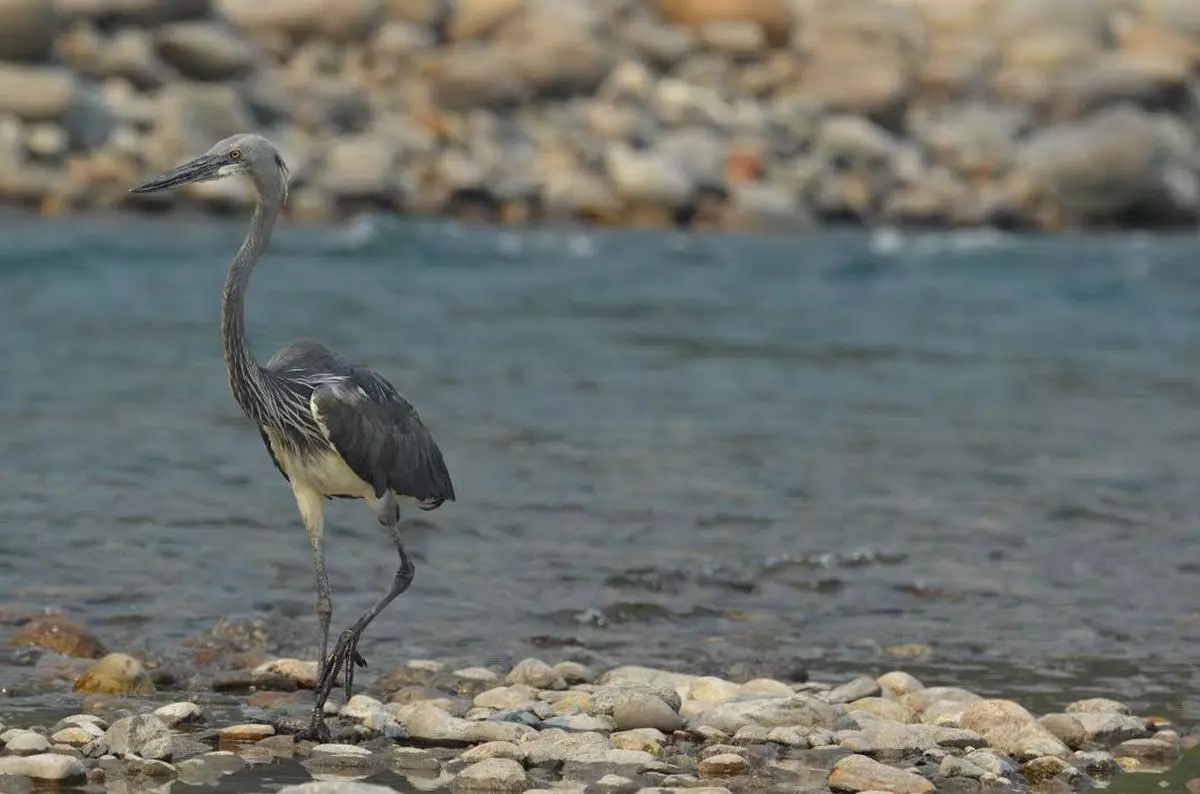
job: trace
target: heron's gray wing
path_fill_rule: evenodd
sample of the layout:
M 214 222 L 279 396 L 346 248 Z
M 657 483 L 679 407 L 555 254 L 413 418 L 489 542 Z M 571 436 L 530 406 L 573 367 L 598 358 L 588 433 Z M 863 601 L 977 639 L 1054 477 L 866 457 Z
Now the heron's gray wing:
M 318 386 L 312 393 L 310 407 L 315 421 L 329 442 L 352 470 L 373 488 L 377 497 L 382 497 L 387 490 L 419 500 L 423 509 L 433 509 L 448 500 L 454 500 L 454 490 L 440 450 L 413 407 L 382 377 L 367 369 L 355 367 L 347 375 Z

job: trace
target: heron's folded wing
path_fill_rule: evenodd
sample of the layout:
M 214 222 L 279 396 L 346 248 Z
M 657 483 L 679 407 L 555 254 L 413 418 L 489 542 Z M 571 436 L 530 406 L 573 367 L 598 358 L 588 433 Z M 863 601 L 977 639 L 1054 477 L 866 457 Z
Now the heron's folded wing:
M 314 390 L 310 400 L 310 408 L 317 424 L 329 442 L 352 470 L 373 488 L 377 497 L 381 497 L 388 489 L 423 502 L 437 503 L 454 498 L 453 489 L 440 451 L 414 409 L 382 378 L 359 376 L 324 384 Z

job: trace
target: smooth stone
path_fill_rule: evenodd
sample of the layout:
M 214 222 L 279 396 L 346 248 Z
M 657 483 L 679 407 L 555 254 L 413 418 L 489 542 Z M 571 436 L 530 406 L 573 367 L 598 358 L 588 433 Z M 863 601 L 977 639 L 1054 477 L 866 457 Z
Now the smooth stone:
M 651 728 L 666 732 L 672 732 L 682 727 L 684 722 L 678 713 L 667 703 L 655 696 L 642 693 L 632 694 L 630 697 L 618 700 L 613 707 L 612 718 L 617 730 L 630 730 L 644 728 Z
M 388 786 L 363 782 L 355 780 L 320 780 L 286 786 L 277 790 L 275 794 L 396 794 L 396 790 Z
M 613 718 L 605 715 L 595 716 L 583 714 L 574 714 L 546 718 L 542 723 L 541 728 L 557 728 L 571 732 L 613 732 L 618 726 Z
M 136 715 L 115 720 L 106 732 L 104 739 L 110 752 L 120 757 L 131 755 L 142 755 L 146 747 L 151 741 L 169 736 L 170 730 L 166 723 L 155 715 Z
M 710 676 L 704 676 L 693 680 L 688 688 L 687 699 L 708 703 L 723 703 L 736 699 L 742 695 L 744 689 L 741 685 L 722 679 Z
M 1115 747 L 1112 752 L 1117 759 L 1131 758 L 1152 764 L 1164 765 L 1171 764 L 1179 758 L 1180 752 L 1178 747 L 1169 743 L 1153 738 L 1144 738 L 1126 740 Z
M 564 661 L 556 664 L 553 668 L 556 674 L 562 677 L 567 684 L 571 685 L 581 683 L 590 683 L 594 681 L 596 677 L 595 672 L 589 667 L 581 663 L 569 661 Z
M 22 730 L 9 735 L 4 744 L 6 751 L 12 754 L 28 756 L 46 752 L 51 749 L 51 742 L 43 735 L 31 730 Z
M 165 705 L 154 710 L 153 715 L 159 718 L 169 727 L 202 723 L 204 719 L 203 710 L 196 704 L 191 702 L 183 701 Z
M 1142 719 L 1115 711 L 1077 711 L 1072 714 L 1082 726 L 1087 740 L 1109 745 L 1114 745 L 1133 739 L 1149 738 L 1151 732 Z
M 253 671 L 255 676 L 281 676 L 294 682 L 298 687 L 311 689 L 315 687 L 319 669 L 318 662 L 301 660 L 292 658 L 278 658 L 259 664 Z
M 1104 713 L 1117 713 L 1130 716 L 1132 712 L 1128 705 L 1108 698 L 1089 698 L 1073 702 L 1065 707 L 1064 712 L 1070 714 L 1097 712 Z
M 807 728 L 832 725 L 844 712 L 844 707 L 828 703 L 806 694 L 796 694 L 790 697 L 765 697 L 716 705 L 690 720 L 693 726 L 707 725 L 729 733 L 734 733 L 744 725 L 755 725 L 768 728 L 801 726 Z
M 516 709 L 532 707 L 537 701 L 537 692 L 531 685 L 523 684 L 515 684 L 516 685 L 503 686 L 490 689 L 476 695 L 472 702 L 477 707 L 497 709 Z
M 1097 750 L 1095 751 L 1077 751 L 1071 757 L 1072 763 L 1081 768 L 1090 775 L 1105 777 L 1113 777 L 1122 771 L 1121 766 L 1113 754 L 1106 751 Z
M 983 768 L 963 758 L 952 756 L 948 756 L 941 760 L 938 773 L 943 777 L 949 778 L 962 777 L 974 780 L 980 780 L 986 775 L 992 774 Z
M 793 748 L 800 749 L 804 749 L 808 747 L 807 733 L 804 730 L 796 727 L 786 726 L 788 727 L 778 727 L 769 729 L 766 735 L 767 741 Z
M 876 680 L 868 676 L 862 676 L 847 683 L 836 687 L 828 693 L 825 698 L 829 703 L 849 703 L 863 698 L 876 696 L 881 692 L 881 688 Z
M 1079 719 L 1075 715 L 1068 713 L 1051 713 L 1043 716 L 1038 720 L 1048 731 L 1070 748 L 1074 750 L 1079 749 L 1087 738 L 1087 733 Z
M 126 654 L 112 653 L 101 658 L 78 679 L 73 687 L 74 691 L 95 694 L 124 695 L 152 695 L 156 692 L 154 685 L 141 663 L 136 659 Z
M 1044 756 L 1067 758 L 1070 754 L 1070 749 L 1044 727 L 1023 707 L 1013 701 L 998 699 L 971 701 L 964 710 L 962 724 L 964 728 L 977 732 L 992 746 L 1010 754 L 1022 761 Z
M 462 771 L 451 783 L 451 791 L 455 794 L 462 792 L 495 792 L 499 794 L 518 794 L 526 790 L 527 776 L 521 764 L 514 760 L 505 758 L 489 758 L 473 764 Z
M 390 763 L 393 768 L 404 770 L 422 772 L 437 772 L 441 766 L 441 762 L 427 750 L 410 747 L 397 747 L 392 749 Z M 491 742 L 478 746 L 483 747 L 501 743 Z
M 874 697 L 865 697 L 846 704 L 847 711 L 851 714 L 858 712 L 866 712 L 882 719 L 904 723 L 908 722 L 912 712 L 899 700 L 894 698 Z
M 587 705 L 588 713 L 612 715 L 618 703 L 655 697 L 677 712 L 682 703 L 682 697 L 675 689 L 661 684 L 622 683 L 603 685 L 591 693 Z
M 384 709 L 384 704 L 375 698 L 361 694 L 356 694 L 339 710 L 341 715 L 351 719 L 363 720 Z
M 523 685 L 535 689 L 561 690 L 566 688 L 567 684 L 563 676 L 556 672 L 554 668 L 542 661 L 534 658 L 526 658 L 513 667 L 505 678 L 505 684 L 510 686 Z
M 52 734 L 51 741 L 55 744 L 61 744 L 76 747 L 83 747 L 104 734 L 103 730 L 95 727 L 91 729 L 76 725 L 66 727 Z
M 932 794 L 935 790 L 934 785 L 928 780 L 916 774 L 880 763 L 862 755 L 851 755 L 840 759 L 835 763 L 828 777 L 828 784 L 834 792 L 857 792 L 886 791 L 895 794 Z
M 12 775 L 66 784 L 81 783 L 86 779 L 87 771 L 82 761 L 69 755 L 56 753 L 42 753 L 28 756 L 10 756 L 0 757 L 0 775 Z
M 219 730 L 219 735 L 222 740 L 233 742 L 252 742 L 275 735 L 275 729 L 272 725 L 250 723 L 252 724 L 241 724 L 224 727 Z
M 578 764 L 590 764 L 637 768 L 655 760 L 651 754 L 637 750 L 613 749 L 602 735 L 594 733 L 571 734 L 548 730 L 521 744 L 529 764 L 536 765 L 553 761 L 570 762 Z
M 1057 779 L 1070 783 L 1081 779 L 1084 774 L 1061 758 L 1053 756 L 1046 756 L 1031 759 L 1022 766 L 1026 778 L 1032 786 L 1038 786 Z
M 613 748 L 646 752 L 656 757 L 661 756 L 663 752 L 663 746 L 667 739 L 666 735 L 659 730 L 652 728 L 642 728 L 613 733 L 608 739 Z
M 398 707 L 390 703 L 389 708 L 412 738 L 434 741 L 462 742 L 473 744 L 491 741 L 502 741 L 519 742 L 522 737 L 535 732 L 533 728 L 523 724 L 490 720 L 482 721 L 471 721 L 454 717 L 441 709 L 427 703 L 417 703 Z

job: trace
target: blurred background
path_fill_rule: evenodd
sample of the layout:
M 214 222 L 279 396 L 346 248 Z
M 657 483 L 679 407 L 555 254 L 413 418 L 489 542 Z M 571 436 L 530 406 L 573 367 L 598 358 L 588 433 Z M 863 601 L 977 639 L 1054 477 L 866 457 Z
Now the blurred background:
M 417 582 L 363 639 L 374 670 L 421 656 L 492 663 L 524 657 L 657 664 L 734 677 L 835 678 L 904 665 L 928 681 L 1059 702 L 1100 693 L 1185 722 L 1200 717 L 1200 543 L 1195 476 L 1200 450 L 1200 279 L 1194 228 L 1200 212 L 1200 1 L 1167 0 L 0 0 L 0 451 L 6 489 L 0 505 L 0 616 L 14 625 L 43 609 L 63 610 L 113 646 L 167 658 L 192 637 L 250 619 L 270 651 L 313 654 L 312 563 L 290 492 L 228 392 L 218 338 L 220 285 L 253 197 L 237 179 L 141 198 L 126 189 L 239 131 L 262 131 L 281 148 L 294 176 L 287 213 L 248 297 L 249 335 L 261 361 L 292 338 L 312 337 L 382 372 L 415 402 L 446 454 L 460 500 L 411 523 Z M 392 577 L 391 549 L 364 507 L 331 505 L 329 552 L 337 626 L 369 605 Z

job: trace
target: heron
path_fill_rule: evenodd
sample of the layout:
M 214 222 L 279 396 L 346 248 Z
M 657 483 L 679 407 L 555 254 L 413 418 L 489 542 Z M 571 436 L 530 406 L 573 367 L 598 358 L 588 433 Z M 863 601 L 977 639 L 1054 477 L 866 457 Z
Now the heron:
M 415 570 L 399 530 L 401 507 L 430 511 L 455 498 L 455 491 L 441 451 L 413 405 L 384 377 L 309 340 L 294 341 L 275 354 L 265 365 L 259 365 L 246 344 L 244 296 L 254 268 L 263 255 L 288 194 L 289 168 L 273 144 L 258 134 L 242 133 L 220 140 L 205 153 L 129 190 L 142 195 L 188 184 L 238 176 L 249 177 L 256 199 L 250 227 L 231 262 L 224 282 L 221 309 L 221 339 L 229 386 L 243 413 L 257 425 L 262 440 L 277 470 L 290 485 L 311 549 L 316 577 L 316 612 L 320 653 L 311 721 L 296 737 L 327 741 L 330 733 L 324 719 L 324 706 L 342 673 L 347 700 L 352 696 L 355 666 L 367 667 L 357 648 L 366 627 L 412 584 Z M 399 565 L 388 591 L 338 637 L 331 653 L 328 646 L 333 603 L 324 558 L 324 502 L 333 499 L 363 499 L 389 534 L 399 556 Z

